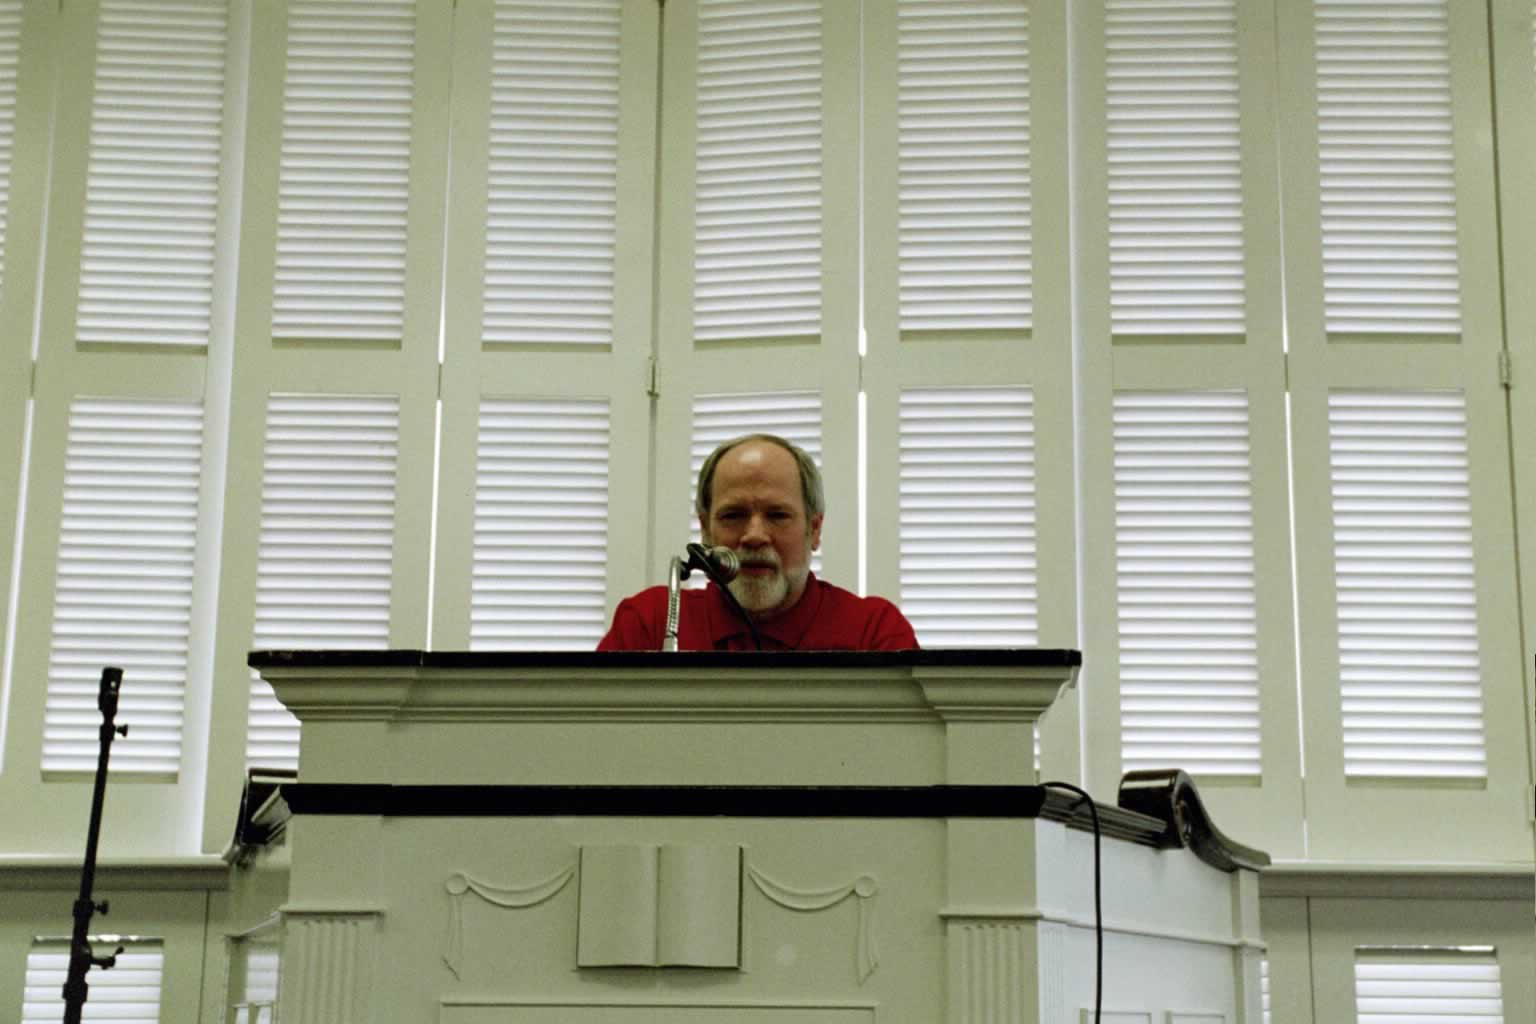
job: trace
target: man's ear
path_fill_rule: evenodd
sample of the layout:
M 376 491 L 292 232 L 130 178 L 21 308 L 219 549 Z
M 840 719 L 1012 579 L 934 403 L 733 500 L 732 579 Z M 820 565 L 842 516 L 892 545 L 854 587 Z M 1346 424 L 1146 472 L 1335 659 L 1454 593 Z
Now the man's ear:
M 824 514 L 818 514 L 811 518 L 809 531 L 810 541 L 810 550 L 814 551 L 819 549 L 822 523 L 824 518 Z

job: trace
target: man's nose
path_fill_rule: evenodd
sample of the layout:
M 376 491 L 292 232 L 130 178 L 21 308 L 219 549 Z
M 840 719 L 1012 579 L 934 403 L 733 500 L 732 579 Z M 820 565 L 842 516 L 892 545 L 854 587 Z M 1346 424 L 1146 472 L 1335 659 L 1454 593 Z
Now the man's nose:
M 745 546 L 760 547 L 770 543 L 770 536 L 767 529 L 766 519 L 760 515 L 753 515 L 748 520 L 740 542 Z

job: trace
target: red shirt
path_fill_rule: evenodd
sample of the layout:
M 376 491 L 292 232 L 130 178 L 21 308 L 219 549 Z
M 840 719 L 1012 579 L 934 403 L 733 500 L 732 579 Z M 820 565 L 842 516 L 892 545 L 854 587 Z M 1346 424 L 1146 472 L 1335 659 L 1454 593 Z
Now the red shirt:
M 894 604 L 880 597 L 861 598 L 839 587 L 820 581 L 812 573 L 799 601 L 783 615 L 757 623 L 764 650 L 899 650 L 919 647 L 912 626 Z M 713 582 L 705 588 L 680 592 L 679 650 L 720 650 L 745 651 L 755 650 L 750 630 L 725 600 Z M 599 651 L 660 650 L 666 627 L 667 587 L 656 585 L 620 602 L 609 630 L 598 646 Z

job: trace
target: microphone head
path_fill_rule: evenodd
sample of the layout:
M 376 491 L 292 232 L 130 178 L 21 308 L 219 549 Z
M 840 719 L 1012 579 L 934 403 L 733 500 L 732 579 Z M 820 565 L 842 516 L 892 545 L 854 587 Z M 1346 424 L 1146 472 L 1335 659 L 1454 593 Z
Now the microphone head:
M 733 550 L 725 546 L 707 547 L 699 543 L 688 543 L 686 547 L 689 565 L 700 569 L 717 582 L 722 584 L 729 583 L 740 573 L 740 560 Z
M 740 571 L 740 560 L 732 549 L 722 546 L 717 546 L 708 549 L 708 556 L 716 567 L 720 579 L 725 582 L 729 582 L 735 579 Z

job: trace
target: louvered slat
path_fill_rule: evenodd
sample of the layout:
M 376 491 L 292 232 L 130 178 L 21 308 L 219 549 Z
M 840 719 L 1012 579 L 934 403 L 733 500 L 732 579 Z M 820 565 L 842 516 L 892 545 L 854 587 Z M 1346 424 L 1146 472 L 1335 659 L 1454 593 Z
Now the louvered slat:
M 399 434 L 399 400 L 396 396 L 274 394 L 268 399 L 254 637 L 257 649 L 382 649 L 388 646 Z M 246 762 L 268 768 L 295 768 L 298 760 L 298 722 L 276 699 L 269 685 L 253 673 L 249 701 Z
M 237 1012 L 237 1024 L 271 1024 L 274 1018 L 280 971 L 280 954 L 277 949 L 263 946 L 244 948 L 244 985 L 240 1000 L 235 1004 Z
M 226 32 L 225 4 L 211 0 L 103 0 L 100 10 L 76 336 L 80 342 L 205 346 L 209 337 L 220 168 Z
M 496 4 L 483 338 L 488 343 L 610 344 L 612 334 L 618 134 L 620 11 L 619 0 L 563 0 L 557 5 L 532 1 Z
M 1324 280 L 1327 330 L 1342 333 L 1458 334 L 1461 330 L 1447 0 L 1394 0 L 1374 3 L 1319 0 L 1315 8 Z
M 1261 773 L 1252 496 L 1247 395 L 1230 392 L 1121 392 L 1114 399 L 1116 549 L 1123 770 L 1177 766 L 1198 774 L 1254 777 Z
M 400 341 L 403 329 L 403 302 L 414 65 L 414 4 L 408 0 L 292 0 L 289 10 L 272 329 L 276 338 Z
M 159 1024 L 161 983 L 164 963 L 163 948 L 159 942 L 124 942 L 125 950 L 119 956 L 115 967 L 109 971 L 93 970 L 89 975 L 89 993 L 82 1012 L 82 1021 L 116 1024 Z M 36 942 L 28 952 L 21 1011 L 21 1024 L 57 1024 L 64 1016 L 63 986 L 68 975 L 69 957 L 68 944 L 64 942 Z M 91 937 L 95 946 L 109 952 L 118 942 L 114 937 Z
M 701 0 L 698 13 L 697 138 L 695 231 L 694 334 L 696 340 L 820 336 L 821 304 L 822 56 L 820 0 Z
M 899 515 L 901 605 L 924 646 L 1032 646 L 1038 641 L 1038 611 L 1034 442 L 1032 394 L 1026 389 L 965 388 L 904 390 L 900 399 L 900 482 Z
M 1032 315 L 1029 23 L 1027 5 L 1020 0 L 902 0 L 898 9 L 900 324 L 903 331 L 946 329 L 1029 329 Z
M 1107 92 L 1112 327 L 1116 335 L 1242 334 L 1245 328 L 1241 173 L 1236 8 L 1235 0 L 1110 0 L 1106 8 Z
M 174 776 L 179 768 L 196 540 L 203 417 L 200 405 L 190 403 L 79 398 L 70 409 L 42 759 L 44 772 L 95 772 L 101 719 L 97 706 L 101 669 L 110 664 L 124 669 L 117 722 L 132 726 L 128 735 L 114 741 L 110 763 L 113 773 Z
M 817 392 L 766 393 L 696 396 L 693 405 L 692 438 L 690 453 L 690 485 L 695 485 L 704 461 L 717 445 L 738 436 L 749 433 L 765 433 L 777 435 L 804 449 L 820 468 L 823 464 L 821 399 Z M 698 519 L 693 506 L 693 492 L 690 488 L 686 537 L 698 537 Z M 811 571 L 821 575 L 821 555 L 819 551 L 811 555 Z M 696 573 L 689 585 L 703 585 Z
M 1271 993 L 1269 963 L 1268 958 L 1264 957 L 1260 962 L 1261 1003 L 1263 1024 L 1271 1024 Z
M 1333 392 L 1329 397 L 1332 492 L 1344 753 L 1346 776 L 1482 776 L 1486 775 L 1464 397 L 1454 392 Z
M 22 13 L 22 0 L 3 0 L 0 4 L 0 281 L 3 281 L 5 246 L 9 207 L 9 187 L 11 175 L 11 162 L 14 146 L 17 93 L 17 81 Z
M 1357 951 L 1354 971 L 1356 1018 L 1358 1024 L 1398 1024 L 1409 1019 L 1415 1024 L 1500 1024 L 1504 1019 L 1499 964 L 1491 950 L 1407 950 Z
M 481 402 L 475 502 L 471 626 L 473 648 L 513 650 L 592 649 L 604 633 L 605 620 L 610 420 L 607 400 L 529 399 L 485 399 Z

